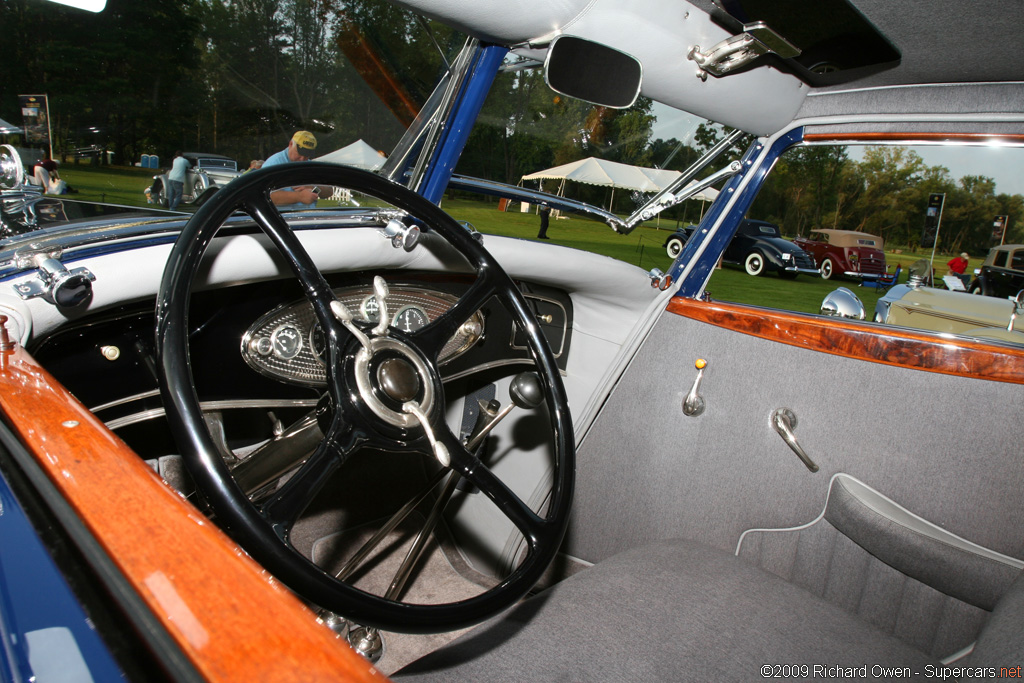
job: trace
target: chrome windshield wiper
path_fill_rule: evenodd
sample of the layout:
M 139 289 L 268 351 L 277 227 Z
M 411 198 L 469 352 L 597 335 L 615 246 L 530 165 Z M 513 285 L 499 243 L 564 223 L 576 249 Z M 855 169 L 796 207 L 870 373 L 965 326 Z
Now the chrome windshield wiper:
M 617 220 L 611 225 L 620 234 L 629 234 L 643 221 L 649 220 L 661 212 L 678 204 L 701 191 L 722 180 L 737 174 L 742 168 L 739 162 L 732 162 L 724 168 L 699 181 L 688 186 L 697 174 L 723 153 L 731 148 L 745 133 L 740 130 L 734 130 L 710 149 L 668 186 L 663 189 L 632 214 L 625 221 Z

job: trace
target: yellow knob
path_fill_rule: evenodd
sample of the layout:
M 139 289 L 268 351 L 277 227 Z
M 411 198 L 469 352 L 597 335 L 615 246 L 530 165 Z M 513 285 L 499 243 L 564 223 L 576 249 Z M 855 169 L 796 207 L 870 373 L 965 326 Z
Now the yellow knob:
M 698 358 L 695 363 L 695 365 L 696 369 L 701 370 L 705 368 L 707 364 L 707 360 L 700 358 Z

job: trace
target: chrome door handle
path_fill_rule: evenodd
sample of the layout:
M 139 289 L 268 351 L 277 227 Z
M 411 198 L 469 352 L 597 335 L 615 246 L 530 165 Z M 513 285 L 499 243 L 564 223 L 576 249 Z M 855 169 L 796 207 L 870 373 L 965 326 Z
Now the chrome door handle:
M 799 444 L 793 431 L 797 424 L 797 419 L 795 413 L 787 408 L 779 408 L 773 412 L 771 420 L 774 428 L 782 437 L 786 443 L 797 455 L 806 467 L 812 472 L 816 472 L 820 469 L 807 454 Z

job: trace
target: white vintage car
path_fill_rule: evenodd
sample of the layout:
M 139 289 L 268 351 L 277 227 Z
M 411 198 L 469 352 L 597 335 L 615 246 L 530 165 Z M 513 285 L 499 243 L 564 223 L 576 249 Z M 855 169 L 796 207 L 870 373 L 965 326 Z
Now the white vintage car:
M 238 169 L 236 160 L 219 154 L 185 152 L 181 155 L 189 161 L 189 167 L 186 172 L 182 198 L 183 203 L 201 204 L 225 185 L 242 174 Z M 145 191 L 148 199 L 159 206 L 166 207 L 168 202 L 166 187 L 168 170 L 153 177 L 153 182 Z
M 1024 658 L 1024 346 L 958 335 L 785 310 L 788 293 L 767 306 L 716 300 L 707 283 L 743 219 L 775 176 L 793 191 L 763 211 L 786 213 L 818 186 L 796 172 L 841 162 L 880 170 L 898 156 L 952 151 L 952 157 L 992 158 L 1011 174 L 1024 167 L 1024 52 L 1020 41 L 1021 0 L 373 0 L 311 6 L 112 1 L 96 21 L 47 5 L 35 21 L 60 18 L 93 44 L 98 60 L 169 12 L 189 12 L 174 26 L 204 55 L 191 67 L 223 122 L 249 112 L 257 124 L 289 98 L 303 117 L 361 128 L 352 134 L 392 146 L 386 164 L 376 173 L 316 161 L 255 170 L 225 185 L 190 216 L 43 197 L 22 185 L 11 151 L 0 154 L 0 627 L 5 681 L 744 681 L 778 679 L 992 678 L 1018 675 Z M 603 187 L 592 193 L 600 205 L 510 184 L 506 164 L 553 165 L 556 151 L 616 153 L 633 143 L 664 160 L 679 145 L 680 177 L 650 196 L 627 197 L 616 209 Z M 671 265 L 652 270 L 559 244 L 560 233 L 624 245 L 631 260 L 642 235 L 705 186 L 721 190 Z M 529 214 L 506 215 L 490 204 L 470 205 L 513 236 L 467 230 L 462 202 L 470 192 L 548 206 L 570 219 L 552 221 L 550 240 L 523 239 L 537 228 Z M 360 207 L 279 212 L 270 193 L 304 185 L 339 186 L 367 198 Z M 831 226 L 853 194 L 879 188 L 832 167 L 813 177 L 836 180 L 828 200 L 810 207 Z M 866 196 L 864 221 L 890 226 L 901 185 Z M 759 287 L 823 287 L 819 279 L 742 279 Z M 692 134 L 655 133 L 671 121 L 693 123 Z

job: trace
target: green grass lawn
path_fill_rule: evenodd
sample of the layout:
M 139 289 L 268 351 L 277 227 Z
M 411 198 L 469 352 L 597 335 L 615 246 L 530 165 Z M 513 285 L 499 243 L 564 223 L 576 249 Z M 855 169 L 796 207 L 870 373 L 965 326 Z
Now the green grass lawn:
M 706 289 L 714 299 L 738 302 L 803 312 L 816 313 L 826 295 L 839 286 L 847 286 L 861 298 L 870 318 L 879 295 L 876 289 L 860 287 L 856 281 L 828 280 L 801 275 L 794 280 L 785 280 L 775 275 L 749 277 L 741 267 L 726 265 L 713 273 Z M 551 242 L 608 256 L 633 264 L 645 270 L 653 268 L 667 269 L 671 262 L 662 245 L 675 228 L 674 221 L 651 222 L 642 225 L 629 235 L 620 235 L 604 224 L 577 217 L 552 219 L 548 233 Z M 61 176 L 78 191 L 76 199 L 146 207 L 144 190 L 159 171 L 155 169 L 64 164 L 61 168 Z M 444 198 L 441 206 L 456 219 L 470 222 L 483 233 L 535 240 L 540 220 L 535 212 L 499 211 L 496 202 Z M 931 253 L 887 252 L 887 262 L 893 270 L 900 263 L 905 274 L 912 263 L 920 258 L 929 258 Z M 941 275 L 950 256 L 936 256 L 936 271 Z M 182 204 L 179 209 L 188 212 L 195 210 L 191 205 Z

